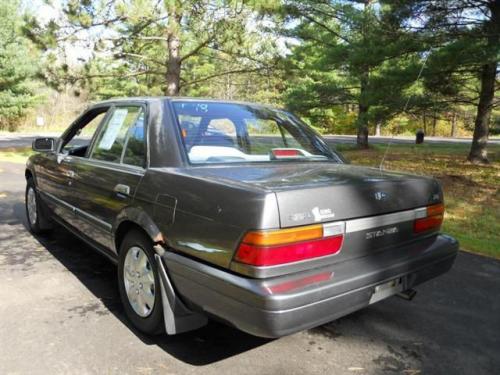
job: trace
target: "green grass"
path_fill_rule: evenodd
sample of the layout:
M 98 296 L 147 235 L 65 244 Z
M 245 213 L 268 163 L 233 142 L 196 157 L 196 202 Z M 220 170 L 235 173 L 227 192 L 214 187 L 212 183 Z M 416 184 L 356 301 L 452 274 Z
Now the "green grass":
M 449 145 L 445 144 L 428 144 L 419 145 L 391 145 L 387 154 L 384 165 L 385 169 L 394 170 L 423 175 L 433 176 L 440 181 L 444 189 L 446 209 L 443 231 L 457 238 L 464 250 L 500 258 L 500 146 L 490 146 L 489 151 L 490 165 L 484 166 L 475 165 L 465 161 L 470 146 L 466 144 Z M 376 145 L 367 150 L 358 150 L 354 145 L 340 145 L 337 149 L 343 153 L 353 164 L 378 167 L 386 149 L 386 145 Z
M 18 163 L 24 164 L 29 156 L 34 153 L 30 147 L 24 147 L 22 148 L 12 148 L 0 149 L 0 161 Z

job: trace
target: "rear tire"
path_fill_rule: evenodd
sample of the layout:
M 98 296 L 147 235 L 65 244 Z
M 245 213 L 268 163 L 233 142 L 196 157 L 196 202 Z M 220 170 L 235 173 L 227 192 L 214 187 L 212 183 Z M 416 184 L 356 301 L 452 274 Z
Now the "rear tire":
M 25 196 L 25 204 L 27 220 L 29 229 L 32 233 L 36 234 L 40 234 L 48 232 L 52 227 L 47 223 L 50 223 L 50 219 L 47 217 L 35 185 L 33 179 L 28 177 L 27 182 Z
M 164 332 L 164 322 L 161 295 L 161 289 L 159 277 L 157 270 L 152 241 L 143 233 L 137 230 L 132 230 L 125 237 L 120 245 L 118 267 L 118 283 L 120 296 L 126 315 L 137 329 L 144 333 L 152 335 Z

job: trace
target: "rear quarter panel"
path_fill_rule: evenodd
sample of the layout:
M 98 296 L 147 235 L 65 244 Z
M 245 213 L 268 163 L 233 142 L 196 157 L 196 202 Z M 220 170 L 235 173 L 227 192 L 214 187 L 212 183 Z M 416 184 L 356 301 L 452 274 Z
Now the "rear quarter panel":
M 190 175 L 186 169 L 170 168 L 152 168 L 147 171 L 138 188 L 133 204 L 151 216 L 165 238 L 168 246 L 180 252 L 185 253 L 222 267 L 229 267 L 234 251 L 245 232 L 250 229 L 280 228 L 279 215 L 275 194 L 259 189 L 255 189 L 221 180 L 200 178 Z

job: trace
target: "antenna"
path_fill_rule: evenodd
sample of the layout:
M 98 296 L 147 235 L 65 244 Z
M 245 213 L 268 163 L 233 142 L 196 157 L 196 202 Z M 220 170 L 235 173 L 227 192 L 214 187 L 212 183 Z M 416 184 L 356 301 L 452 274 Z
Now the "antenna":
M 390 139 L 384 152 L 384 154 L 382 159 L 379 165 L 379 170 L 383 170 L 383 165 L 384 163 L 390 147 L 394 138 L 394 134 L 393 134 Z M 417 77 L 414 83 L 418 82 L 420 78 L 425 67 L 427 61 L 430 54 L 431 50 L 429 50 L 429 53 L 427 53 L 423 60 L 421 68 Z M 412 97 L 411 95 L 410 95 L 407 100 L 403 109 L 402 113 L 405 113 Z

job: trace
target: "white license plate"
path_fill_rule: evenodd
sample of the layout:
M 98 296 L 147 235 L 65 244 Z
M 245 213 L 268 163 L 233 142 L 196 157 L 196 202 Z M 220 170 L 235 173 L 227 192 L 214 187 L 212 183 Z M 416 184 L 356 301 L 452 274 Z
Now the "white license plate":
M 402 279 L 398 278 L 382 284 L 376 286 L 369 302 L 371 304 L 379 301 L 401 292 L 403 291 L 403 286 Z

